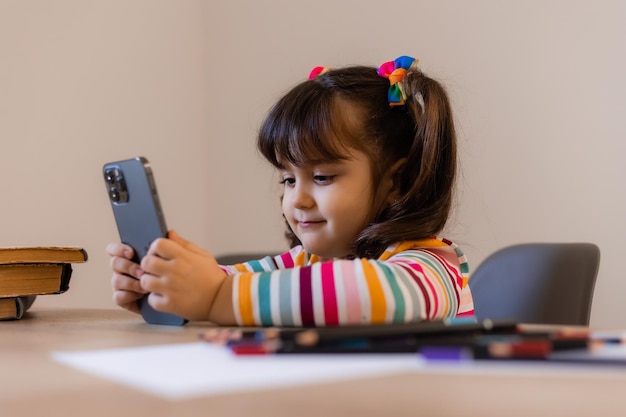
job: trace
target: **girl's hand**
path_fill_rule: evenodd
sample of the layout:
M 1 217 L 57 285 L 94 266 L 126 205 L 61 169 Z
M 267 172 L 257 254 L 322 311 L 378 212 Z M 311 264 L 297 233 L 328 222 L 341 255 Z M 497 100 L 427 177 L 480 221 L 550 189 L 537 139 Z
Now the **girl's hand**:
M 140 281 L 142 289 L 150 293 L 148 300 L 149 304 L 157 310 L 172 313 L 191 320 L 208 320 L 211 315 L 211 310 L 217 295 L 228 275 L 220 268 L 212 255 L 194 244 L 182 238 L 175 231 L 170 231 L 167 239 L 163 238 L 155 240 L 151 245 L 147 254 L 141 261 L 141 270 Z
M 143 273 L 139 265 L 131 261 L 134 255 L 132 248 L 121 243 L 112 243 L 107 246 L 106 252 L 111 256 L 110 265 L 113 271 L 112 281 L 113 297 L 114 302 L 121 307 L 133 312 L 139 313 L 138 300 L 142 298 L 147 292 L 141 286 L 139 279 Z

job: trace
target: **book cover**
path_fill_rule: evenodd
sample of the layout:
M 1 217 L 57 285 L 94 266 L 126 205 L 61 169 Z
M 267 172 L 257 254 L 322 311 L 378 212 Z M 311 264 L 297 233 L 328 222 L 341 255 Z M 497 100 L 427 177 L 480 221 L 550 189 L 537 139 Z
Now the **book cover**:
M 86 262 L 88 257 L 86 252 L 83 248 L 77 247 L 53 246 L 24 246 L 22 247 L 0 247 L 0 264 L 48 263 L 79 263 Z
M 0 265 L 0 297 L 12 297 L 63 293 L 68 290 L 72 271 L 72 265 L 68 263 L 57 264 L 37 263 L 35 264 L 10 264 Z

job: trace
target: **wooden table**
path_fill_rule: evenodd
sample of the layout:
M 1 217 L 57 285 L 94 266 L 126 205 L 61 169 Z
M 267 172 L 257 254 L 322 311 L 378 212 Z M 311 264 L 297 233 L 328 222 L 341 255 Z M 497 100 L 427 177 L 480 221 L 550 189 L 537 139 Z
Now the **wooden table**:
M 51 351 L 101 349 L 162 344 L 196 342 L 200 332 L 211 325 L 207 323 L 191 323 L 181 329 L 145 325 L 138 316 L 121 310 L 39 309 L 35 307 L 20 321 L 0 322 L 0 417 L 36 416 L 152 416 L 253 416 L 257 417 L 400 416 L 589 416 L 626 415 L 624 400 L 626 396 L 626 369 L 582 370 L 578 368 L 573 372 L 534 372 L 532 368 L 523 372 L 501 369 L 489 372 L 473 372 L 431 369 L 388 376 L 304 386 L 205 397 L 186 400 L 167 400 L 74 369 L 56 362 L 49 357 Z

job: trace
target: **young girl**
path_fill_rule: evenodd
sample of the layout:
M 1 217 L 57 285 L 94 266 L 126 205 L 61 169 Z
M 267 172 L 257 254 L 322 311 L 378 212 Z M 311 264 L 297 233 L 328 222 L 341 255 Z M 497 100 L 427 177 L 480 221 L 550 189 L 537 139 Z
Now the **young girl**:
M 443 229 L 450 211 L 456 171 L 456 140 L 449 100 L 441 85 L 418 70 L 415 59 L 403 56 L 378 68 L 359 66 L 340 69 L 314 68 L 308 80 L 296 86 L 274 105 L 260 129 L 257 148 L 279 172 L 283 186 L 282 207 L 293 249 L 284 254 L 232 266 L 219 266 L 212 255 L 171 231 L 168 239 L 156 239 L 140 266 L 131 262 L 132 249 L 120 243 L 109 244 L 107 251 L 112 258 L 114 301 L 119 305 L 137 313 L 137 300 L 149 292 L 148 302 L 157 310 L 173 313 L 191 320 L 207 320 L 224 325 L 325 326 L 416 321 L 473 314 L 473 304 L 467 281 L 468 267 L 462 252 L 448 240 L 435 237 Z

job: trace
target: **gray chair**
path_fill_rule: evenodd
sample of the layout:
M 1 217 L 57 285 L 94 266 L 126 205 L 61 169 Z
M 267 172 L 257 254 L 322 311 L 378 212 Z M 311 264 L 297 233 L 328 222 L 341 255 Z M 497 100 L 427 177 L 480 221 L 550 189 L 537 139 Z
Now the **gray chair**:
M 216 257 L 218 264 L 223 265 L 232 265 L 249 261 L 254 260 L 258 260 L 264 258 L 269 255 L 268 253 L 250 252 L 244 252 L 240 253 L 230 253 L 222 255 Z
M 486 258 L 470 276 L 469 285 L 473 295 L 476 317 L 480 319 L 513 319 L 525 323 L 580 325 L 588 325 L 593 295 L 600 259 L 600 250 L 596 245 L 589 243 L 527 243 L 502 248 Z

